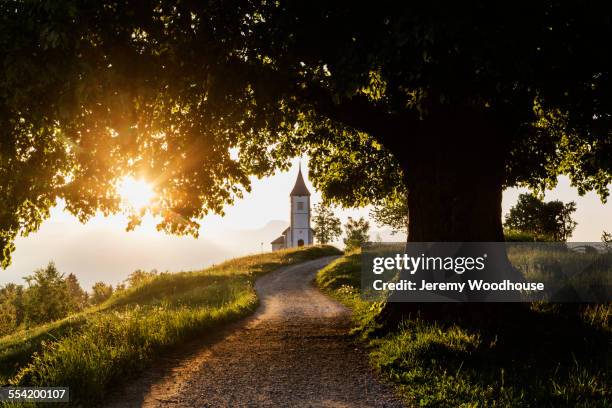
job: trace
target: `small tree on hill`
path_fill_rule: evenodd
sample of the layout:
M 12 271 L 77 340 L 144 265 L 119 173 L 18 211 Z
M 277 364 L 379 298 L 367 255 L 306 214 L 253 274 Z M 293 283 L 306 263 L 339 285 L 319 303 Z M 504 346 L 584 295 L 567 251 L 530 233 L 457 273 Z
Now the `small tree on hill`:
M 24 295 L 24 305 L 25 319 L 28 324 L 39 324 L 59 319 L 66 316 L 70 311 L 70 299 L 67 285 L 62 275 L 57 269 L 54 263 L 50 262 L 46 268 L 42 268 L 34 272 L 34 274 L 24 278 L 29 286 Z
M 124 281 L 127 285 L 127 287 L 133 287 L 138 286 L 150 280 L 158 275 L 158 271 L 154 269 L 150 271 L 146 271 L 141 269 L 137 269 L 129 275 L 127 279 Z
M 110 298 L 113 292 L 113 288 L 112 285 L 101 282 L 96 282 L 92 288 L 92 293 L 90 299 L 91 304 L 96 305 L 101 303 Z
M 517 203 L 506 216 L 504 226 L 509 230 L 529 234 L 539 239 L 543 238 L 558 241 L 566 241 L 571 235 L 577 224 L 572 218 L 572 214 L 576 211 L 576 206 L 575 202 L 564 203 L 558 200 L 546 202 L 530 194 L 521 194 Z
M 314 236 L 320 244 L 326 244 L 338 238 L 342 233 L 340 220 L 334 215 L 334 213 L 330 207 L 322 203 L 321 203 L 314 206 L 314 215 L 312 219 L 314 226 Z
M 358 248 L 369 240 L 369 222 L 362 217 L 356 220 L 351 217 L 349 217 L 347 222 L 344 227 L 346 236 L 344 242 L 346 250 L 350 250 Z
M 70 305 L 71 312 L 75 312 L 83 310 L 87 304 L 88 299 L 88 295 L 82 288 L 76 276 L 72 273 L 67 276 L 65 280 L 67 288 Z

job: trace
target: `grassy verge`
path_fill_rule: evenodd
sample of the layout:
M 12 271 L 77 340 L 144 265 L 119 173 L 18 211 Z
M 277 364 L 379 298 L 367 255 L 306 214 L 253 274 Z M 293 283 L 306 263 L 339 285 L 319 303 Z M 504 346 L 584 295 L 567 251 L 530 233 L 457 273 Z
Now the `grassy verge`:
M 508 316 L 495 322 L 478 323 L 455 320 L 431 322 L 417 317 L 404 320 L 399 327 L 384 335 L 378 335 L 374 321 L 383 304 L 363 302 L 359 295 L 360 253 L 353 253 L 335 261 L 319 272 L 316 282 L 323 290 L 353 309 L 357 332 L 361 334 L 370 348 L 371 363 L 386 377 L 397 384 L 400 394 L 412 405 L 434 407 L 577 407 L 606 407 L 612 405 L 611 382 L 612 357 L 610 350 L 612 335 L 610 324 L 612 305 L 516 305 L 516 317 Z
M 71 390 L 71 397 L 82 403 L 99 401 L 112 384 L 143 369 L 159 351 L 176 345 L 192 336 L 248 314 L 257 306 L 257 298 L 252 284 L 256 277 L 279 267 L 339 253 L 334 247 L 306 247 L 301 249 L 280 251 L 235 259 L 201 271 L 162 274 L 140 286 L 118 293 L 101 306 L 66 319 L 0 339 L 0 364 L 4 380 L 16 385 L 33 386 L 68 386 Z

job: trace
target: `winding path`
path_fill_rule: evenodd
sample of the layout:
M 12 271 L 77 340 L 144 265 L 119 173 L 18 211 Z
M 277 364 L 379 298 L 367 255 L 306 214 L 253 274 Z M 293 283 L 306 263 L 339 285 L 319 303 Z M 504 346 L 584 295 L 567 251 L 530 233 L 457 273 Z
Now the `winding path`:
M 280 269 L 261 278 L 256 283 L 256 289 L 262 303 L 254 315 L 219 331 L 216 335 L 190 342 L 180 351 L 166 358 L 110 402 L 107 407 L 261 407 L 402 407 L 390 388 L 379 381 L 369 367 L 367 355 L 347 333 L 350 328 L 350 310 L 320 293 L 312 284 L 316 272 L 335 258 L 328 257 Z

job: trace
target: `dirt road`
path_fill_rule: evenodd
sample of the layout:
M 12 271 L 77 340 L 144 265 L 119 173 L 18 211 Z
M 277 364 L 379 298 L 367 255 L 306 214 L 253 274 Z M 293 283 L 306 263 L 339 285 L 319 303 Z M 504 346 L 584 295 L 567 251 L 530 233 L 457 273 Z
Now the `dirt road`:
M 175 353 L 153 368 L 144 376 L 114 398 L 108 407 L 235 407 L 239 406 L 318 407 L 399 407 L 403 406 L 394 396 L 389 387 L 379 382 L 368 366 L 367 355 L 347 334 L 350 327 L 350 311 L 322 294 L 311 284 L 316 272 L 334 258 L 329 257 L 284 268 L 260 278 L 255 285 L 261 301 L 260 307 L 254 315 L 221 331 L 212 338 L 192 342 L 184 348 L 194 350 Z

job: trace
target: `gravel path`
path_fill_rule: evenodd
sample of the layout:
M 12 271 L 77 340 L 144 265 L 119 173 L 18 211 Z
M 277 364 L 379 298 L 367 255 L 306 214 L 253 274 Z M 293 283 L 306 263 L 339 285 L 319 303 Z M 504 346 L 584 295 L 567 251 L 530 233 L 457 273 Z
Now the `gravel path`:
M 261 278 L 256 283 L 256 289 L 261 301 L 260 307 L 253 316 L 230 326 L 214 335 L 188 344 L 180 351 L 167 357 L 137 381 L 113 397 L 108 407 L 264 407 L 403 407 L 388 386 L 379 381 L 369 367 L 367 355 L 347 334 L 350 327 L 350 310 L 320 293 L 312 284 L 316 272 L 334 258 L 328 257 L 280 269 Z

